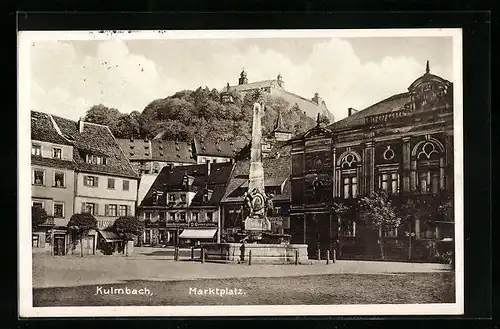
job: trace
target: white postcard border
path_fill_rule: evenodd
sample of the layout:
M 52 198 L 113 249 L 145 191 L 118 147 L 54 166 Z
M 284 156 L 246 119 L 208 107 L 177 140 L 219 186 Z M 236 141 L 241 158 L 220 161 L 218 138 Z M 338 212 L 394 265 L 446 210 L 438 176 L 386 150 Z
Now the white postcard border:
M 24 31 L 18 33 L 18 227 L 19 317 L 98 317 L 176 316 L 284 316 L 313 315 L 338 316 L 353 315 L 459 315 L 464 313 L 464 300 L 463 217 L 463 129 L 462 36 L 462 29 L 359 29 L 355 30 L 240 30 L 208 31 L 204 30 L 164 31 L 119 31 L 115 32 L 83 31 Z M 54 40 L 166 39 L 285 38 L 368 37 L 443 37 L 448 36 L 453 38 L 454 127 L 455 237 L 456 266 L 455 275 L 456 302 L 447 304 L 394 304 L 372 305 L 312 305 L 204 306 L 181 306 L 57 307 L 33 307 L 32 277 L 31 227 L 29 219 L 30 215 L 31 192 L 30 121 L 29 99 L 30 95 L 30 49 L 33 41 Z

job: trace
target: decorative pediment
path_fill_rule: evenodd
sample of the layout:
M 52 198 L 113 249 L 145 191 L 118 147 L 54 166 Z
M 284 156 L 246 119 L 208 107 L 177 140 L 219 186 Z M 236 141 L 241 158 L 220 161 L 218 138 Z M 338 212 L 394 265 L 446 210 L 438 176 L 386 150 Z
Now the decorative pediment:
M 408 88 L 410 92 L 413 105 L 415 110 L 422 110 L 451 106 L 452 102 L 452 91 L 453 85 L 451 82 L 436 75 L 431 74 L 429 68 L 429 62 L 427 62 L 426 73 L 414 81 Z

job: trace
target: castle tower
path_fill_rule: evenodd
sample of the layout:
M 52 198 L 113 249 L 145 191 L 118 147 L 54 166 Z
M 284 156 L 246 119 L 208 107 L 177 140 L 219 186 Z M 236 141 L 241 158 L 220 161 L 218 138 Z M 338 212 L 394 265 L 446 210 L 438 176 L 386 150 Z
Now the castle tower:
M 239 85 L 245 84 L 248 84 L 248 81 L 247 74 L 243 68 L 240 74 L 239 83 Z
M 278 86 L 281 88 L 284 88 L 284 82 L 282 78 L 281 74 L 278 74 L 277 79 Z

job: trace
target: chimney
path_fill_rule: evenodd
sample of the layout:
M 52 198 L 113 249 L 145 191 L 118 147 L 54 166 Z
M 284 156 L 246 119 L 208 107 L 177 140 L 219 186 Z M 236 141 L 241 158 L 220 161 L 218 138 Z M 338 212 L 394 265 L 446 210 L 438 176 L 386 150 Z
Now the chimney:
M 84 122 L 82 118 L 80 116 L 80 119 L 78 121 L 79 132 L 81 133 L 83 132 Z
M 355 113 L 358 112 L 356 109 L 352 108 L 348 108 L 348 116 L 350 116 Z

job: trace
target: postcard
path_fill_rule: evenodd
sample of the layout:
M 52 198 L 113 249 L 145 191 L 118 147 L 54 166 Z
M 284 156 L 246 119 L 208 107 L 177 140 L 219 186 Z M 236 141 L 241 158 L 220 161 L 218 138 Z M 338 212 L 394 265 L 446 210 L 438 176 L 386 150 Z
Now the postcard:
M 158 316 L 441 315 L 464 313 L 463 206 L 462 36 L 460 29 L 364 29 L 358 30 L 50 31 L 21 31 L 18 35 L 19 100 L 18 105 L 18 161 L 19 308 L 21 317 Z

